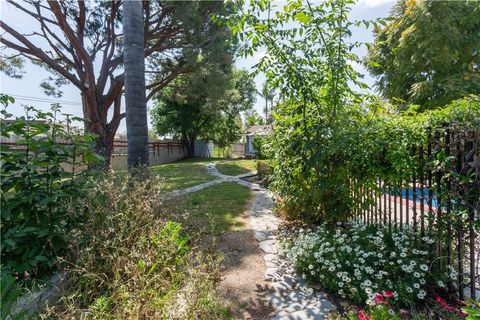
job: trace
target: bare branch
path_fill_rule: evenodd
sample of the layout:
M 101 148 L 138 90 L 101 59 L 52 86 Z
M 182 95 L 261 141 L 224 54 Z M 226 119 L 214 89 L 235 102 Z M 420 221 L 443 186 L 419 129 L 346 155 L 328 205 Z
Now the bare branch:
M 57 20 L 59 25 L 67 38 L 78 55 L 83 62 L 85 66 L 86 70 L 87 80 L 90 87 L 95 85 L 93 74 L 94 76 L 94 71 L 92 62 L 86 50 L 83 46 L 83 44 L 75 34 L 68 23 L 66 19 L 65 6 L 63 12 L 58 2 L 53 1 L 48 1 L 49 5 Z

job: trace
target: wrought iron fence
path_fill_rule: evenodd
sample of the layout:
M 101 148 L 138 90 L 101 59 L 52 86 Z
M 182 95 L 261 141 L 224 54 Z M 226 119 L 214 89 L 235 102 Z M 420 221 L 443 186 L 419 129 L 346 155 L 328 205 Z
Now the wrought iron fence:
M 456 286 L 450 285 L 449 289 L 458 293 L 460 299 L 464 299 L 466 293 L 475 300 L 480 282 L 479 267 L 480 254 L 478 236 L 480 221 L 480 128 L 443 128 L 430 131 L 429 137 L 425 143 L 413 149 L 411 155 L 414 165 L 411 171 L 400 175 L 379 174 L 371 177 L 356 177 L 351 180 L 351 189 L 352 211 L 354 218 L 364 220 L 367 224 L 376 223 L 387 224 L 392 230 L 404 224 L 411 225 L 418 240 L 418 245 L 429 249 L 438 262 L 437 268 L 453 267 L 457 272 Z M 425 235 L 435 239 L 435 243 L 427 244 L 424 240 Z

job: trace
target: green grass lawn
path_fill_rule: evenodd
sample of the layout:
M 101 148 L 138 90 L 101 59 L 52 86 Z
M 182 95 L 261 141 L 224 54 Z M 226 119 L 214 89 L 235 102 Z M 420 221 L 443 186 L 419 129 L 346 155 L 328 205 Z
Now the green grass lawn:
M 156 175 L 163 181 L 166 191 L 179 190 L 216 179 L 217 178 L 208 174 L 205 167 L 206 163 L 216 163 L 218 169 L 221 173 L 232 176 L 247 173 L 256 170 L 256 160 L 229 160 L 218 158 L 207 158 L 203 159 L 195 158 L 193 159 L 188 159 L 172 163 L 153 166 L 150 168 L 152 175 Z
M 219 172 L 223 173 L 223 174 L 227 175 L 236 176 L 234 175 L 244 174 L 249 172 L 256 171 L 256 160 L 220 160 L 216 162 L 216 166 Z
M 206 182 L 217 179 L 216 177 L 209 175 L 206 170 L 205 165 L 206 162 L 211 162 L 211 159 L 189 159 L 183 161 L 172 163 L 159 165 L 151 167 L 151 173 L 160 177 L 164 183 L 165 189 L 168 191 L 182 189 Z
M 241 230 L 244 226 L 242 222 L 235 219 L 245 210 L 245 208 L 251 196 L 250 190 L 242 185 L 230 182 L 225 182 L 178 198 L 174 206 L 174 211 L 178 214 L 185 214 L 184 220 L 183 224 L 187 224 L 187 229 L 202 230 L 209 234 L 218 234 L 224 231 L 231 230 Z

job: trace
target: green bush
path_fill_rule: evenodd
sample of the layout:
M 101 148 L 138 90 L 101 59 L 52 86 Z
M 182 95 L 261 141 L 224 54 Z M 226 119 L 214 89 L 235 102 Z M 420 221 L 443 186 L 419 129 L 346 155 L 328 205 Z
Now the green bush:
M 269 150 L 269 137 L 265 137 L 255 136 L 252 143 L 255 151 L 255 157 L 260 160 L 264 160 L 269 158 L 270 157 Z
M 17 136 L 18 140 L 12 145 L 2 143 L 1 148 L 1 231 L 1 250 L 2 272 L 14 274 L 19 278 L 41 277 L 48 274 L 54 268 L 58 261 L 57 257 L 63 255 L 67 248 L 67 239 L 74 216 L 69 213 L 69 207 L 73 198 L 82 195 L 82 181 L 83 174 L 75 172 L 75 168 L 91 163 L 98 159 L 93 152 L 93 136 L 69 133 L 66 127 L 58 123 L 57 116 L 60 110 L 59 105 L 54 105 L 51 112 L 41 112 L 31 107 L 26 107 L 26 116 L 14 118 L 5 110 L 1 111 L 2 118 L 1 137 Z M 5 107 L 14 100 L 9 96 L 1 95 L 0 101 Z M 65 144 L 57 143 L 60 138 Z
M 360 222 L 351 222 L 346 226 L 331 230 L 322 226 L 312 230 L 300 230 L 288 248 L 287 255 L 309 282 L 320 283 L 323 287 L 338 293 L 341 297 L 362 305 L 372 304 L 376 294 L 384 292 L 391 292 L 396 305 L 403 306 L 421 303 L 429 296 L 433 297 L 442 292 L 446 292 L 446 285 L 456 278 L 456 274 L 450 267 L 449 271 L 439 272 L 435 266 L 440 262 L 429 257 L 429 244 L 433 243 L 433 239 L 426 237 L 422 239 L 425 243 L 423 247 L 419 247 L 412 227 L 407 225 L 399 226 L 398 230 L 394 229 L 390 232 L 388 226 L 378 225 L 366 225 Z
M 162 191 L 157 181 L 153 179 L 141 180 L 139 178 L 127 180 L 123 174 L 91 178 L 85 186 L 91 191 L 82 199 L 77 199 L 75 205 L 84 212 L 83 220 L 70 235 L 70 244 L 72 251 L 69 261 L 70 285 L 60 304 L 47 310 L 42 317 L 74 319 L 224 319 L 227 315 L 227 311 L 213 296 L 216 265 L 215 259 L 200 254 L 196 248 L 190 248 L 187 236 L 183 233 L 181 225 L 171 221 L 168 212 L 163 210 Z
M 260 179 L 262 184 L 268 186 L 271 180 L 272 175 L 273 173 L 273 169 L 271 165 L 266 161 L 257 161 L 256 166 L 257 173 L 259 178 Z
M 375 102 L 367 103 L 370 108 L 352 105 L 349 112 L 335 122 L 334 126 L 305 118 L 298 111 L 303 105 L 291 102 L 278 106 L 276 114 L 276 126 L 271 145 L 272 157 L 271 161 L 274 171 L 271 187 L 279 194 L 285 207 L 285 212 L 294 218 L 301 218 L 309 222 L 325 222 L 331 225 L 349 218 L 354 200 L 350 191 L 352 178 L 356 178 L 367 184 L 374 185 L 379 177 L 384 181 L 396 181 L 405 180 L 418 166 L 418 158 L 412 151 L 421 146 L 425 146 L 430 130 L 440 135 L 448 128 L 480 128 L 480 99 L 472 96 L 453 102 L 444 108 L 417 114 L 415 106 L 400 114 L 392 113 L 384 106 Z M 435 171 L 451 160 L 441 155 L 431 163 L 427 164 Z M 312 107 L 307 106 L 307 112 L 316 110 Z

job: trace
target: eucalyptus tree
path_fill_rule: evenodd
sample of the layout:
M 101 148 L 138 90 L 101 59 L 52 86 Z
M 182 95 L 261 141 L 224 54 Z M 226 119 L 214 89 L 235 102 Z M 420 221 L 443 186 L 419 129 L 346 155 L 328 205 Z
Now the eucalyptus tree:
M 2 5 L 10 7 L 12 15 L 19 19 L 27 19 L 32 22 L 32 29 L 22 33 L 10 22 L 14 21 L 8 18 L 1 20 L 2 37 L 0 41 L 3 45 L 1 57 L 0 69 L 11 76 L 19 77 L 23 75 L 20 69 L 25 61 L 30 61 L 46 69 L 50 75 L 41 85 L 48 94 L 61 95 L 60 86 L 69 83 L 79 89 L 82 99 L 82 110 L 85 120 L 85 131 L 96 134 L 96 149 L 106 160 L 104 167 L 108 168 L 115 134 L 121 121 L 126 115 L 121 110 L 121 99 L 125 81 L 124 68 L 122 19 L 123 13 L 122 1 L 117 0 L 105 2 L 83 1 L 52 1 L 44 2 L 32 0 L 17 1 L 9 0 Z M 189 70 L 191 64 L 202 50 L 225 37 L 217 31 L 225 31 L 214 26 L 221 21 L 236 7 L 213 1 L 157 1 L 143 1 L 144 28 L 145 32 L 144 53 L 147 71 L 146 98 L 150 99 L 178 75 Z M 212 14 L 216 15 L 216 22 L 212 22 Z
M 123 23 L 124 31 L 124 51 L 125 83 L 126 121 L 128 145 L 128 168 L 131 169 L 141 166 L 148 166 L 149 162 L 148 129 L 146 100 L 144 44 L 145 40 L 144 29 L 142 2 L 138 1 L 124 1 L 123 5 L 124 7 Z
M 480 95 L 480 5 L 478 1 L 436 1 L 432 0 L 410 1 L 401 0 L 394 8 L 388 24 L 375 30 L 375 42 L 371 47 L 366 61 L 368 69 L 377 79 L 376 85 L 383 96 L 398 105 L 403 106 L 409 103 L 419 105 L 423 110 L 446 105 L 453 100 L 472 94 Z

